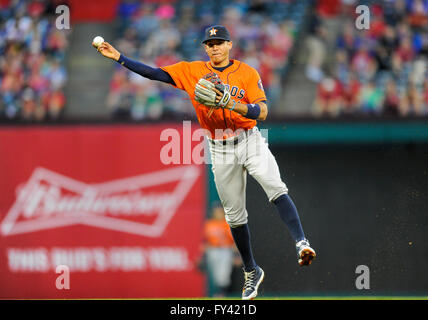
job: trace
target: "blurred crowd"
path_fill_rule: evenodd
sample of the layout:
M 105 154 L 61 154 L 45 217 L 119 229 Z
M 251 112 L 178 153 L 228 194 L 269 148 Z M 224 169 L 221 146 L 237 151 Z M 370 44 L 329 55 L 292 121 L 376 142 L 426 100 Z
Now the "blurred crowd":
M 269 1 L 253 0 L 220 0 L 214 1 L 206 0 L 146 1 L 122 0 L 118 8 L 118 34 L 117 41 L 113 41 L 118 50 L 127 56 L 154 67 L 169 65 L 181 61 L 208 60 L 200 42 L 204 31 L 209 25 L 220 24 L 225 25 L 230 31 L 234 44 L 231 54 L 232 58 L 240 60 L 256 68 L 259 72 L 271 107 L 275 106 L 280 96 L 282 79 L 287 69 L 290 55 L 308 0 L 273 0 Z M 111 79 L 110 93 L 107 99 L 107 105 L 115 117 L 130 117 L 135 120 L 146 119 L 158 119 L 162 117 L 194 117 L 193 107 L 184 93 L 165 84 L 148 80 L 118 65 Z
M 319 21 L 314 29 L 314 34 L 326 43 L 326 31 L 323 21 L 333 18 L 339 18 L 341 22 L 340 32 L 335 39 L 334 49 L 331 60 L 315 59 L 307 66 L 307 77 L 319 84 L 314 106 L 315 114 L 335 117 L 349 115 L 386 115 L 406 117 L 411 116 L 428 116 L 428 0 L 383 0 L 379 1 L 321 0 L 317 13 Z M 358 15 L 355 11 L 356 5 L 366 5 L 370 10 L 370 28 L 359 30 L 356 26 L 355 22 Z
M 65 104 L 64 86 L 67 80 L 67 74 L 64 61 L 67 47 L 67 30 L 60 30 L 55 27 L 55 7 L 65 1 L 0 0 L 0 119 L 15 119 L 29 121 L 43 121 L 49 119 L 56 119 L 60 116 Z

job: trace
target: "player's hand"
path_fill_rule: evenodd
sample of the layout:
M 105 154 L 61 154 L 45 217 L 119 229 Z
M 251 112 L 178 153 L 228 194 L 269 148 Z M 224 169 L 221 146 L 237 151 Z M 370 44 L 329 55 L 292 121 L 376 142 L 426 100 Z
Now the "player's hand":
M 213 107 L 217 108 L 219 107 L 223 108 L 227 108 L 231 97 L 229 90 L 227 88 L 222 82 L 218 75 L 214 73 L 209 73 L 199 80 L 195 88 L 195 99 L 196 101 L 209 107 Z
M 120 52 L 115 49 L 112 45 L 105 41 L 102 44 L 97 47 L 96 46 L 93 42 L 92 44 L 97 50 L 99 52 L 104 56 L 113 60 L 118 61 L 118 60 L 120 56 Z
M 223 98 L 224 93 L 220 91 L 216 88 L 214 88 L 215 94 L 216 92 L 216 97 L 215 99 L 216 105 L 219 105 L 220 102 Z M 229 109 L 232 103 L 232 101 L 229 97 L 229 100 L 224 104 L 223 108 Z

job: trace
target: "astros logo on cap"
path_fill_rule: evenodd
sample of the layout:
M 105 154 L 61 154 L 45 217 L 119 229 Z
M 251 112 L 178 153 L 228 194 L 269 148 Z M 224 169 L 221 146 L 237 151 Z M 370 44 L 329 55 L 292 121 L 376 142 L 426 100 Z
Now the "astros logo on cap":
M 210 36 L 216 35 L 217 29 L 213 28 L 210 30 Z

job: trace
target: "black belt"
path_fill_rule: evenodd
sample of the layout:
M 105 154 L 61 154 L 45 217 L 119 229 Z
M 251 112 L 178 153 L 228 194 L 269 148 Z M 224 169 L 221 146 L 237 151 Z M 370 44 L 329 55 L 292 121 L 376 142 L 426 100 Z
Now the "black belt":
M 219 142 L 223 145 L 231 144 L 235 145 L 239 143 L 239 142 L 243 139 L 238 136 L 233 139 L 228 140 L 224 139 L 226 140 L 216 140 L 217 143 L 217 141 Z M 212 143 L 215 143 L 213 140 Z
M 250 130 L 246 130 L 242 133 L 232 139 L 216 140 L 214 140 L 210 139 L 210 140 L 213 145 L 217 142 L 221 143 L 223 145 L 231 144 L 235 145 L 237 144 L 245 138 L 249 136 L 253 131 L 253 129 L 248 129 Z

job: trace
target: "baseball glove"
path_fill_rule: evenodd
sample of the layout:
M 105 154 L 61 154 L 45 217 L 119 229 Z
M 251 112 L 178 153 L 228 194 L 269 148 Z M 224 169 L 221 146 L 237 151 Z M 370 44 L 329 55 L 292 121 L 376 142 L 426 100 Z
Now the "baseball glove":
M 200 79 L 196 85 L 195 90 L 195 100 L 202 104 L 203 104 L 212 108 L 223 108 L 228 105 L 231 97 L 230 93 L 227 87 L 223 83 L 216 73 L 211 72 Z M 220 100 L 216 103 L 217 94 L 214 88 L 221 92 L 222 95 Z

